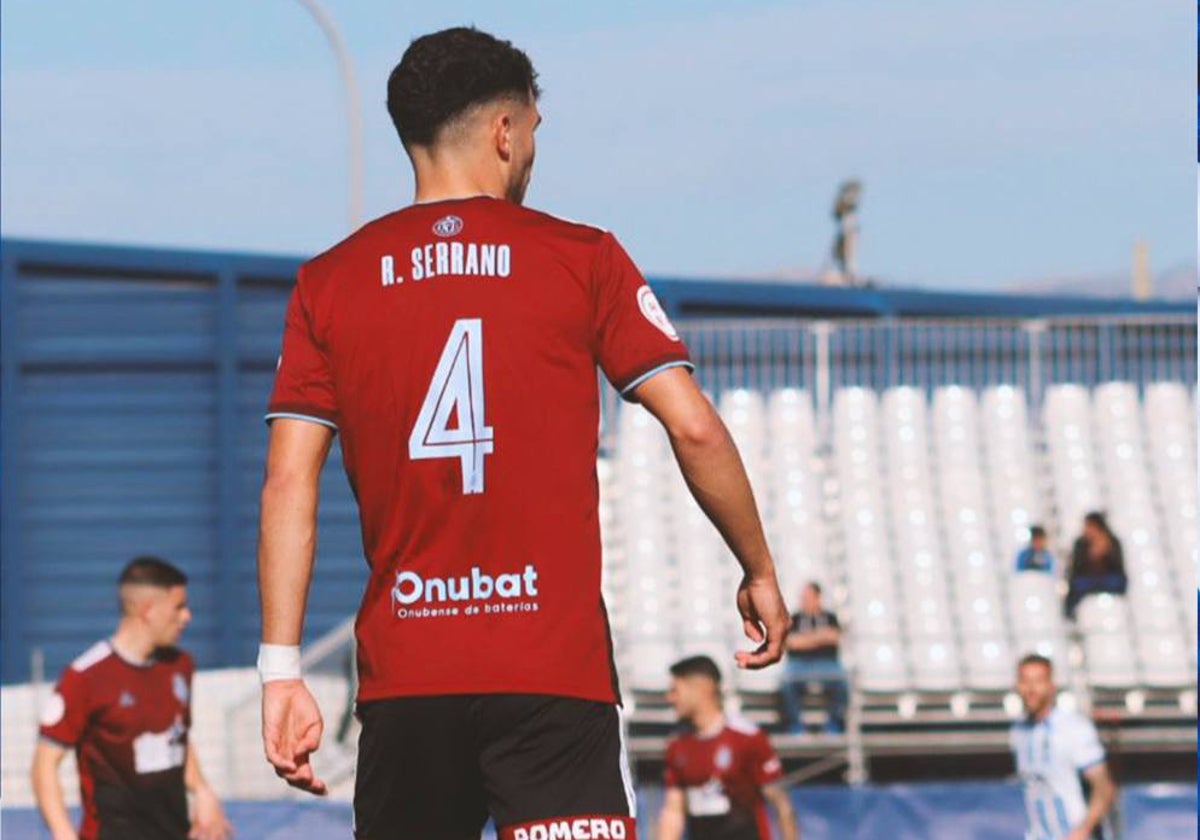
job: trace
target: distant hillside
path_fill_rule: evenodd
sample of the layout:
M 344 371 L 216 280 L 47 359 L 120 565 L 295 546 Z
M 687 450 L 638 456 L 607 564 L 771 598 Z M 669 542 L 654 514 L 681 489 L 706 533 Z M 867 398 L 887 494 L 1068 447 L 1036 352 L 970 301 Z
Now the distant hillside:
M 1051 278 L 1033 281 L 1024 281 L 1007 286 L 1005 290 L 1014 292 L 1071 295 L 1107 298 L 1123 298 L 1131 296 L 1132 284 L 1129 274 L 1115 274 L 1066 278 Z M 1197 294 L 1197 270 L 1195 266 L 1178 266 L 1160 273 L 1154 278 L 1154 298 L 1166 300 L 1181 300 L 1194 299 Z

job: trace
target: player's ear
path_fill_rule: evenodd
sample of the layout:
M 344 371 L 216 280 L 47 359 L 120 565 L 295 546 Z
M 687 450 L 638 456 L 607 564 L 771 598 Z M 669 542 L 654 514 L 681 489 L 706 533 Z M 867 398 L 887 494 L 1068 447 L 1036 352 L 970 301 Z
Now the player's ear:
M 512 138 L 513 128 L 513 119 L 507 107 L 495 111 L 492 120 L 492 133 L 497 153 L 502 160 L 507 162 L 511 159 L 513 151 L 513 142 Z

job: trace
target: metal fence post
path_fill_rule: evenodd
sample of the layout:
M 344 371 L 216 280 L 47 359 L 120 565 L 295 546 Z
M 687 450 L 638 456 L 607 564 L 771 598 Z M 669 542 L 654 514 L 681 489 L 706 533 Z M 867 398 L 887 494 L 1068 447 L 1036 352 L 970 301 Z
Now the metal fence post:
M 1046 322 L 1042 318 L 1025 322 L 1024 327 L 1028 343 L 1026 387 L 1028 401 L 1035 414 L 1041 411 L 1043 393 L 1045 386 L 1045 373 L 1043 369 L 1042 346 L 1047 328 Z
M 818 440 L 827 440 L 830 430 L 830 414 L 832 383 L 831 378 L 831 338 L 833 327 L 829 322 L 814 322 L 811 328 L 811 333 L 816 345 L 815 354 L 814 386 L 816 402 Z

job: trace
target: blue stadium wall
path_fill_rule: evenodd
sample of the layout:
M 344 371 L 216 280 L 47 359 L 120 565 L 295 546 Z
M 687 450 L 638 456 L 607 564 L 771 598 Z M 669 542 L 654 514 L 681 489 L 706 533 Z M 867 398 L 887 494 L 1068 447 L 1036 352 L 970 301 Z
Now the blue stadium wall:
M 0 671 L 4 683 L 27 680 L 37 650 L 49 678 L 94 640 L 111 632 L 116 616 L 114 578 L 124 561 L 143 552 L 164 555 L 188 572 L 195 620 L 185 640 L 203 668 L 251 663 L 259 631 L 254 562 L 258 492 L 267 435 L 261 419 L 271 385 L 285 305 L 299 259 L 4 240 L 0 244 Z M 827 318 L 1000 317 L 1135 313 L 1196 315 L 1190 304 L 817 288 L 766 283 L 723 283 L 664 278 L 651 280 L 672 317 L 806 316 Z M 318 557 L 306 633 L 311 640 L 355 610 L 366 575 L 354 506 L 336 448 L 324 478 Z

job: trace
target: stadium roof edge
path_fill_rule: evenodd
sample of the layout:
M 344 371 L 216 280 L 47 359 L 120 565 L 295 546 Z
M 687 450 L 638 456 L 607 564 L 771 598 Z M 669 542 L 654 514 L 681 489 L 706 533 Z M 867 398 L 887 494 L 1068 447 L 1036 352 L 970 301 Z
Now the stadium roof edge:
M 840 288 L 812 284 L 754 280 L 716 280 L 653 276 L 649 278 L 666 311 L 674 318 L 751 317 L 856 318 L 945 318 L 970 317 L 1021 318 L 1115 315 L 1197 315 L 1192 301 L 1156 300 L 1140 301 L 1129 298 L 1096 298 L 1075 296 L 939 291 L 906 288 Z M 286 255 L 162 247 L 77 243 L 3 236 L 0 240 L 0 253 L 23 262 L 78 265 L 85 268 L 179 273 L 233 270 L 240 274 L 291 276 L 304 258 Z

